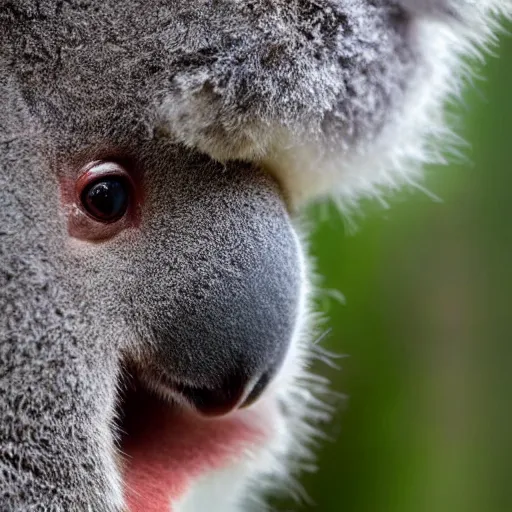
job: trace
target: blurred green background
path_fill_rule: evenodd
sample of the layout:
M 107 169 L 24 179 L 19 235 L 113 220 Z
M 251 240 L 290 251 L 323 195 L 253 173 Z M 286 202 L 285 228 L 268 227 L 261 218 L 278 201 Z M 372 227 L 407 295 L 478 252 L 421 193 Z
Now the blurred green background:
M 321 308 L 328 314 L 332 330 L 323 344 L 330 349 L 350 356 L 340 361 L 342 371 L 322 370 L 331 379 L 333 388 L 349 396 L 326 431 L 336 441 L 324 443 L 319 451 L 319 472 L 303 477 L 303 485 L 314 503 L 304 505 L 304 510 L 359 512 L 512 512 L 512 311 L 512 37 L 503 36 L 496 56 L 488 58 L 479 74 L 486 78 L 467 88 L 464 100 L 457 110 L 460 134 L 470 143 L 457 164 L 426 170 L 426 187 L 444 200 L 438 203 L 420 192 L 406 191 L 391 199 L 389 211 L 368 202 L 353 234 L 333 207 L 326 218 L 318 209 L 312 213 L 316 223 L 311 251 L 317 260 L 319 273 L 325 276 L 322 288 L 338 290 L 346 297 L 345 305 L 329 297 L 328 291 L 320 299 Z M 278 510 L 299 510 L 297 504 L 283 504 Z

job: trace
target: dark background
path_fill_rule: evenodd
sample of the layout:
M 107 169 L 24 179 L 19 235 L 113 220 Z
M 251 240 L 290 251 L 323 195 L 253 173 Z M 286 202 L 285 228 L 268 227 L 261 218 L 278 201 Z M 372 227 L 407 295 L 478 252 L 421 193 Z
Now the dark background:
M 357 231 L 353 234 L 335 208 L 313 210 L 312 215 L 316 222 L 311 248 L 319 273 L 325 276 L 319 303 L 330 319 L 331 333 L 322 344 L 330 349 L 350 356 L 340 361 L 341 371 L 320 368 L 331 379 L 333 388 L 348 395 L 326 432 L 336 441 L 324 442 L 319 452 L 319 471 L 301 480 L 313 503 L 304 505 L 304 510 L 359 512 L 512 512 L 512 313 L 512 37 L 503 36 L 495 53 L 476 69 L 483 78 L 468 88 L 458 108 L 458 132 L 469 143 L 448 167 L 426 169 L 425 187 L 443 199 L 437 203 L 421 191 L 405 191 L 390 199 L 389 211 L 373 203 L 363 203 L 362 215 L 356 216 Z M 338 290 L 345 298 L 345 304 L 333 298 L 329 290 Z M 302 510 L 294 503 L 284 503 L 278 510 Z

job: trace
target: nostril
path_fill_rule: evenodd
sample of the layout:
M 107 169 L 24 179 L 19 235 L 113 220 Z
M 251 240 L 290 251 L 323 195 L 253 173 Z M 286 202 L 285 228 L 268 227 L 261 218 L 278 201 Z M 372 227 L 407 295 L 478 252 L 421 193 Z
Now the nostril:
M 237 407 L 245 392 L 245 381 L 239 377 L 233 377 L 226 380 L 223 385 L 215 389 L 205 388 L 196 388 L 191 386 L 181 385 L 176 388 L 194 407 L 197 411 L 206 416 L 221 416 L 228 413 Z
M 272 372 L 265 372 L 259 379 L 244 400 L 240 403 L 247 392 L 247 379 L 239 376 L 233 376 L 225 380 L 222 386 L 215 388 L 202 388 L 185 385 L 176 386 L 175 390 L 179 392 L 195 409 L 203 415 L 212 417 L 225 415 L 238 407 L 243 408 L 248 407 L 254 403 L 262 394 L 271 380 Z

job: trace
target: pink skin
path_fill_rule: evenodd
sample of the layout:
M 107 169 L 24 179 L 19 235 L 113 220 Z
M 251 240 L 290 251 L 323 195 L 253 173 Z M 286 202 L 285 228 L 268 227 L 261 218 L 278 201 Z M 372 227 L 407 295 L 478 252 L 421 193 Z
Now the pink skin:
M 131 401 L 127 408 L 123 429 L 126 435 L 120 446 L 125 459 L 124 468 L 125 498 L 129 512 L 172 512 L 172 504 L 180 500 L 195 480 L 213 470 L 225 467 L 240 459 L 245 449 L 249 446 L 253 447 L 263 445 L 271 435 L 271 427 L 259 419 L 262 415 L 255 410 L 240 410 L 222 418 L 212 419 L 203 418 L 188 410 L 173 406 L 158 399 L 144 394 Z

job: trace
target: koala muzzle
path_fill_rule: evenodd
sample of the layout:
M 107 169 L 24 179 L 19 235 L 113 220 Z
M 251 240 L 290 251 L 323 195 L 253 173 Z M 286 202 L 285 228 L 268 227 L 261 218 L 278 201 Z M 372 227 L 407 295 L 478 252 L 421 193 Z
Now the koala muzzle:
M 164 194 L 171 209 L 151 211 L 140 227 L 146 238 L 144 247 L 153 249 L 143 253 L 145 274 L 132 294 L 147 302 L 140 310 L 145 314 L 137 319 L 141 337 L 151 341 L 151 357 L 145 357 L 145 374 L 181 402 L 185 401 L 201 414 L 208 416 L 223 415 L 238 407 L 249 406 L 261 395 L 280 368 L 296 333 L 303 298 L 304 276 L 300 247 L 279 188 L 273 180 L 258 169 L 240 164 L 234 164 L 218 172 L 217 168 L 205 179 L 203 170 L 199 176 L 189 175 L 186 180 L 174 181 L 170 187 L 160 183 L 151 190 L 156 205 L 162 204 Z M 144 297 L 148 290 L 152 290 L 152 296 Z

